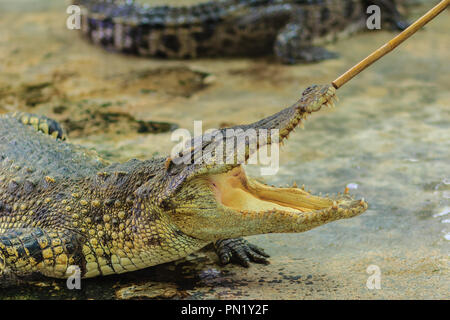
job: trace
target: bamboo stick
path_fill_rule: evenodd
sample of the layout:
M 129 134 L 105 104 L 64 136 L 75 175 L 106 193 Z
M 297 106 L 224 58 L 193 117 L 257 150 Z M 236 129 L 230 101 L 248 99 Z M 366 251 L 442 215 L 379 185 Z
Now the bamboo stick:
M 450 3 L 450 0 L 443 0 L 417 20 L 401 33 L 385 44 L 361 61 L 332 82 L 332 85 L 337 89 L 343 86 L 347 82 L 369 66 L 376 61 L 394 49 L 430 21 L 447 8 Z

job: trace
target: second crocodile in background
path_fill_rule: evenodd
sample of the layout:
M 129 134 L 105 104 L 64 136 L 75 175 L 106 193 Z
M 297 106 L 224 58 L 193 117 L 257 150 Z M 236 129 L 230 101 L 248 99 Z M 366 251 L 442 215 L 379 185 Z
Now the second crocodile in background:
M 97 44 L 115 51 L 153 57 L 186 59 L 187 58 L 224 56 L 255 56 L 273 53 L 282 63 L 313 62 L 336 57 L 335 53 L 330 52 L 320 46 L 347 34 L 366 28 L 367 7 L 374 4 L 380 6 L 381 12 L 382 28 L 395 28 L 401 30 L 407 26 L 398 11 L 394 0 L 223 0 L 211 1 L 190 6 L 160 6 L 150 7 L 130 1 L 77 0 L 73 3 L 82 6 L 82 20 L 81 27 L 83 34 Z

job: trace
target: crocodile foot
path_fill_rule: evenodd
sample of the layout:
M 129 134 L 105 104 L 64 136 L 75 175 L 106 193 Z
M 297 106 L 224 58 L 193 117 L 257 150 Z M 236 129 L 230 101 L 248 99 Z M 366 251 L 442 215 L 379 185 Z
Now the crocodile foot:
M 244 267 L 249 267 L 251 262 L 263 264 L 267 264 L 271 263 L 266 259 L 270 256 L 262 250 L 264 249 L 250 243 L 242 238 L 237 238 L 233 239 L 226 239 L 215 242 L 214 246 L 217 254 L 218 254 L 220 261 L 223 265 L 234 262 L 243 266 Z
M 45 116 L 41 115 L 32 114 L 21 112 L 17 112 L 12 115 L 14 117 L 24 124 L 33 127 L 37 130 L 50 135 L 57 139 L 66 140 L 66 136 L 64 131 L 58 122 Z

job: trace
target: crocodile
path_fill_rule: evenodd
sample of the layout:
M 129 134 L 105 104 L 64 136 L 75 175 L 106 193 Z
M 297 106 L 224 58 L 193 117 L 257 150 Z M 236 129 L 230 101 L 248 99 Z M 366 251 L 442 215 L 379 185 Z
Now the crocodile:
M 346 35 L 366 29 L 367 7 L 373 4 L 380 6 L 383 28 L 403 30 L 409 25 L 400 14 L 394 0 L 223 0 L 211 1 L 189 6 L 149 6 L 130 1 L 77 0 L 73 2 L 81 8 L 81 29 L 83 34 L 94 43 L 100 45 L 109 50 L 144 56 L 183 59 L 202 57 L 233 56 L 256 56 L 273 53 L 280 62 L 290 64 L 301 62 L 314 62 L 336 57 L 336 54 L 320 46 Z
M 83 278 L 122 273 L 145 268 L 179 259 L 209 245 L 215 248 L 221 263 L 237 262 L 247 267 L 250 262 L 269 263 L 265 251 L 241 238 L 258 234 L 303 232 L 335 220 L 357 216 L 369 208 L 365 199 L 355 200 L 346 192 L 332 196 L 315 195 L 296 186 L 279 188 L 267 185 L 245 174 L 244 164 L 261 148 L 284 143 L 291 132 L 305 121 L 308 115 L 334 103 L 336 89 L 328 85 L 315 85 L 307 88 L 297 102 L 273 115 L 253 123 L 216 131 L 215 140 L 206 134 L 192 138 L 193 145 L 171 156 L 140 160 L 134 159 L 121 163 L 112 162 L 99 156 L 95 151 L 69 142 L 60 125 L 50 118 L 26 113 L 5 114 L 0 117 L 0 284 L 7 286 L 25 281 L 31 276 L 67 278 L 69 266 L 77 266 Z M 218 143 L 225 143 L 227 152 L 218 152 Z M 243 158 L 235 156 L 238 149 L 244 145 Z M 224 133 L 231 128 L 237 135 L 229 137 Z M 263 135 L 264 130 L 275 130 L 275 135 Z M 253 142 L 258 141 L 256 148 L 250 148 Z M 252 128 L 256 135 L 247 135 Z

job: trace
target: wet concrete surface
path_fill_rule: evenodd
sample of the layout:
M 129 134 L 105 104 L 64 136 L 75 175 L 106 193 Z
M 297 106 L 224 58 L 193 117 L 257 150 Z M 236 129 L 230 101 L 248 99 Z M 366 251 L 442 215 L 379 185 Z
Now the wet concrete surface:
M 0 291 L 0 299 L 62 298 L 67 299 L 155 298 L 160 299 L 355 299 L 448 299 L 449 288 L 450 192 L 450 67 L 448 63 L 450 18 L 448 10 L 397 49 L 338 91 L 338 108 L 324 110 L 310 117 L 303 130 L 297 130 L 282 150 L 278 175 L 263 178 L 272 184 L 304 184 L 314 192 L 336 193 L 349 186 L 353 195 L 366 198 L 370 206 L 367 212 L 356 218 L 332 223 L 302 234 L 277 234 L 248 237 L 250 241 L 264 248 L 271 256 L 271 265 L 253 265 L 247 269 L 231 265 L 223 267 L 217 264 L 217 257 L 209 251 L 203 251 L 182 260 L 123 275 L 85 280 L 81 291 L 69 291 L 62 280 L 39 281 L 31 285 Z M 169 61 L 134 57 L 107 52 L 83 40 L 76 32 L 65 28 L 65 2 L 55 1 L 7 1 L 0 2 L 0 112 L 23 111 L 45 114 L 62 122 L 68 130 L 70 141 L 92 147 L 111 159 L 121 161 L 133 158 L 147 159 L 155 155 L 167 154 L 176 142 L 170 141 L 172 125 L 192 130 L 194 120 L 202 120 L 204 129 L 253 122 L 295 102 L 304 88 L 312 84 L 327 83 L 395 35 L 387 31 L 365 32 L 329 45 L 328 49 L 339 53 L 341 58 L 317 64 L 289 66 L 279 65 L 270 57 L 254 59 L 206 59 L 187 61 Z M 377 265 L 381 276 L 381 290 L 369 290 L 366 285 L 369 275 L 366 271 L 370 265 Z M 155 134 L 138 131 L 138 121 L 164 123 L 167 129 Z M 431 1 L 412 10 L 411 17 L 416 17 L 431 7 Z M 90 111 L 118 115 L 119 122 L 100 116 L 87 116 Z M 247 172 L 259 175 L 258 167 L 248 166 Z

